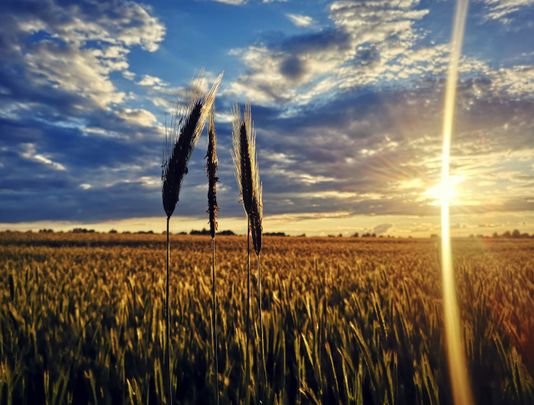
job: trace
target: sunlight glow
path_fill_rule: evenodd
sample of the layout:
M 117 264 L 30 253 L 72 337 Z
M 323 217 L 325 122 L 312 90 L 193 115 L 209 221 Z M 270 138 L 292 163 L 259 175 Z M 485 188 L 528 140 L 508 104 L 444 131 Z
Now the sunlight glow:
M 458 69 L 464 33 L 468 4 L 468 0 L 457 0 L 451 45 L 451 50 L 446 89 L 443 126 L 443 145 L 442 154 L 441 189 L 440 193 L 441 205 L 441 256 L 443 303 L 449 369 L 454 401 L 456 405 L 469 405 L 473 404 L 461 327 L 459 311 L 457 300 L 453 266 L 450 233 L 449 207 L 453 196 L 453 182 L 449 174 L 450 166 L 450 158 L 451 140 L 454 117 Z
M 459 201 L 459 186 L 464 180 L 464 176 L 449 176 L 448 178 L 444 179 L 439 183 L 429 189 L 425 192 L 425 196 L 429 197 L 433 202 L 433 204 L 441 206 L 444 203 L 451 205 Z

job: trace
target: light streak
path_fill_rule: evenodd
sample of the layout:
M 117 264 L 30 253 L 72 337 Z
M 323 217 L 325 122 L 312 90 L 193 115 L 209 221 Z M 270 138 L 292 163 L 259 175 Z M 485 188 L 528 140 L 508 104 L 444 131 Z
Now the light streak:
M 450 199 L 444 198 L 441 202 L 441 261 L 444 317 L 449 370 L 455 405 L 471 405 L 473 402 L 462 335 L 462 331 L 456 293 L 451 245 L 449 211 Z M 450 155 L 452 131 L 454 120 L 458 67 L 460 59 L 468 6 L 468 0 L 457 0 L 451 44 L 451 50 L 446 88 L 443 124 L 443 138 L 442 161 L 441 182 L 443 189 L 447 189 L 451 182 L 449 173 L 450 169 Z

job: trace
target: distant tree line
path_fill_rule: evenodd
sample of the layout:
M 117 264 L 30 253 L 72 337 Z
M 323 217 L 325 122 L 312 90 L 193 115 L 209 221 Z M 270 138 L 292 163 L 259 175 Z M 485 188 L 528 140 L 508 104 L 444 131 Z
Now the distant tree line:
M 526 232 L 522 233 L 517 229 L 512 230 L 514 231 L 506 231 L 500 235 L 496 232 L 492 233 L 492 238 L 534 238 L 534 234 L 530 235 L 530 234 Z
M 93 229 L 79 228 L 75 228 L 70 231 L 72 233 L 95 233 L 95 230 Z
M 119 232 L 115 229 L 111 229 L 107 232 L 110 234 L 136 234 L 151 235 L 156 233 L 152 230 L 126 231 Z M 174 233 L 176 235 L 209 235 L 209 230 L 204 228 L 201 230 L 192 230 L 188 233 L 183 231 Z M 71 233 L 81 234 L 94 233 L 98 233 L 94 229 L 80 228 L 74 228 L 66 232 Z M 40 233 L 63 233 L 63 231 L 55 231 L 49 228 L 44 228 L 37 231 Z M 224 235 L 229 236 L 236 235 L 233 231 L 229 230 L 223 230 L 216 233 L 219 235 Z M 287 236 L 281 232 L 275 233 L 266 233 L 263 235 Z
M 507 239 L 514 238 L 512 239 L 527 238 L 534 238 L 534 234 L 530 234 L 526 232 L 520 232 L 517 228 L 512 231 L 506 231 L 501 234 L 494 232 L 491 236 L 480 234 L 475 235 L 470 233 L 469 238 L 480 238 Z M 439 238 L 439 235 L 435 234 L 431 234 L 431 238 Z
M 388 234 L 384 235 L 384 234 L 377 235 L 376 233 L 366 232 L 361 234 L 361 236 L 357 231 L 350 236 L 356 238 L 360 237 L 365 238 L 395 238 L 397 237 Z M 340 237 L 343 235 L 339 234 L 338 236 Z
M 210 235 L 210 231 L 206 228 L 202 228 L 202 230 L 191 230 L 188 235 Z M 236 235 L 233 231 L 229 230 L 225 230 L 217 232 L 217 235 L 230 236 L 232 236 Z M 186 235 L 186 232 L 182 232 L 178 234 Z
M 494 232 L 491 236 L 479 234 L 473 234 L 469 235 L 469 238 L 498 238 L 507 239 L 511 238 L 515 239 L 524 238 L 534 238 L 534 233 L 530 234 L 526 232 L 522 232 L 515 228 L 513 231 L 506 231 L 501 234 Z M 375 233 L 367 232 L 360 234 L 358 231 L 349 236 L 356 238 L 360 237 L 365 238 L 395 238 L 395 236 L 387 235 L 378 235 Z M 174 233 L 176 235 L 209 235 L 209 229 L 203 228 L 200 230 L 192 230 L 188 233 L 183 231 Z M 142 230 L 133 232 L 129 231 L 124 231 L 120 232 L 114 229 L 109 229 L 108 234 L 116 234 L 120 233 L 125 234 L 154 234 L 153 230 L 144 231 Z M 66 232 L 80 234 L 96 233 L 95 229 L 90 229 L 78 227 L 72 229 Z M 286 237 L 290 236 L 284 232 L 265 232 L 264 235 L 269 236 Z M 237 234 L 231 230 L 225 230 L 217 232 L 218 235 L 229 236 L 233 236 Z M 63 233 L 63 231 L 55 231 L 50 228 L 43 228 L 38 230 L 39 233 Z M 342 237 L 345 235 L 341 234 L 329 234 L 328 237 Z M 439 234 L 431 234 L 429 238 L 439 238 Z M 306 233 L 305 234 L 297 235 L 297 237 L 306 237 Z M 30 233 L 33 231 L 26 231 Z

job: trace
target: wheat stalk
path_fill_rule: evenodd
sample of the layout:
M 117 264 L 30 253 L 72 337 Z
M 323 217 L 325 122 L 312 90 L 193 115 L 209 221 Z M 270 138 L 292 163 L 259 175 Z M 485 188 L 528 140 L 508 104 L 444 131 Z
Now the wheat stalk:
M 208 147 L 206 157 L 207 161 L 206 165 L 208 180 L 208 209 L 212 250 L 212 339 L 214 366 L 216 397 L 216 404 L 219 404 L 218 366 L 217 349 L 218 345 L 217 340 L 217 320 L 216 309 L 217 305 L 216 288 L 216 248 L 215 239 L 216 231 L 218 226 L 217 221 L 218 208 L 216 196 L 216 185 L 218 180 L 217 173 L 217 169 L 218 163 L 216 149 L 216 136 L 214 116 L 214 107 L 212 107 L 208 129 Z
M 265 372 L 265 363 L 263 345 L 263 330 L 261 308 L 261 275 L 260 256 L 262 245 L 262 223 L 263 213 L 262 192 L 256 156 L 255 134 L 251 114 L 251 106 L 246 106 L 243 120 L 238 106 L 234 106 L 233 133 L 233 153 L 235 170 L 242 202 L 247 216 L 247 327 L 247 342 L 246 363 L 247 399 L 248 397 L 248 386 L 250 378 L 249 371 L 249 358 L 248 351 L 250 335 L 250 238 L 252 234 L 254 248 L 257 256 L 258 270 L 258 306 L 260 321 L 260 344 L 263 367 Z
M 165 359 L 166 363 L 166 381 L 169 403 L 172 404 L 171 368 L 170 363 L 170 330 L 169 299 L 170 295 L 169 274 L 170 248 L 170 235 L 169 231 L 170 219 L 179 200 L 179 195 L 183 179 L 188 172 L 187 163 L 203 129 L 205 121 L 212 107 L 216 92 L 222 79 L 222 72 L 216 79 L 212 87 L 206 94 L 202 94 L 198 91 L 192 95 L 190 104 L 182 115 L 178 111 L 174 113 L 170 128 L 165 135 L 165 143 L 166 147 L 162 169 L 162 198 L 164 210 L 166 214 L 166 289 L 165 305 L 166 337 Z M 172 143 L 172 150 L 169 151 Z

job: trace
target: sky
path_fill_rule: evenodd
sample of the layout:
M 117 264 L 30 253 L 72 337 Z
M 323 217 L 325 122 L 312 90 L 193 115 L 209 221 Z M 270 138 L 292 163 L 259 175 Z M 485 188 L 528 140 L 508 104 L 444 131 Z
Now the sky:
M 222 70 L 225 75 L 216 100 L 216 123 L 218 138 L 220 228 L 244 233 L 246 225 L 233 170 L 231 133 L 232 105 L 250 102 L 257 136 L 258 158 L 263 188 L 266 231 L 316 235 L 366 233 L 424 236 L 440 231 L 437 185 L 440 179 L 442 112 L 454 2 L 449 0 L 388 0 L 358 1 L 298 0 L 166 0 L 150 2 L 124 1 L 3 0 L 0 7 L 0 229 L 69 229 L 81 225 L 100 230 L 164 230 L 165 223 L 161 197 L 161 166 L 165 124 L 176 107 L 186 105 L 193 80 L 205 89 Z M 488 234 L 514 229 L 534 233 L 534 41 L 534 0 L 471 0 L 460 68 L 456 119 L 452 142 L 451 173 L 455 186 L 451 220 L 453 235 Z M 207 185 L 204 158 L 207 140 L 204 133 L 193 154 L 171 225 L 173 232 L 207 227 Z

